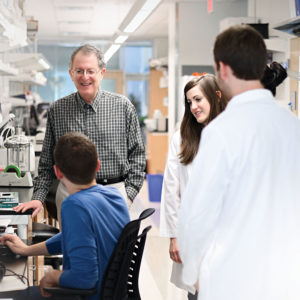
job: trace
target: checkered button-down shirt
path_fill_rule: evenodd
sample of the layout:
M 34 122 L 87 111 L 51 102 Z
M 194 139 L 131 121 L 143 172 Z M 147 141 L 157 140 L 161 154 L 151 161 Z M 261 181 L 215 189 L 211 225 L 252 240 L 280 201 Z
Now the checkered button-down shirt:
M 133 105 L 126 97 L 101 90 L 99 90 L 98 94 L 91 105 L 85 103 L 78 93 L 75 93 L 60 99 L 51 105 L 48 115 L 45 137 L 39 164 L 38 175 L 34 180 L 34 192 L 32 198 L 44 202 L 50 186 L 55 176 L 53 169 L 54 162 L 53 151 L 56 143 L 61 136 L 68 132 L 79 132 L 85 134 L 96 145 L 101 165 L 100 169 L 96 175 L 96 179 L 107 179 L 116 178 L 121 176 L 125 176 L 125 186 L 128 197 L 133 200 L 142 186 L 145 175 L 144 171 L 146 163 L 145 156 L 145 148 L 143 143 L 141 131 L 135 109 Z

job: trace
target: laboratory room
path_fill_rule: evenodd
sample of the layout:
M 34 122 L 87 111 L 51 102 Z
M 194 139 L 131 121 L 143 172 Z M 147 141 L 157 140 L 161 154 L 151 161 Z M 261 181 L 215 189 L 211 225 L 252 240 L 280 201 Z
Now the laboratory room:
M 291 300 L 300 299 L 300 186 L 299 74 L 300 66 L 300 0 L 0 0 L 0 299 L 29 299 L 188 300 Z

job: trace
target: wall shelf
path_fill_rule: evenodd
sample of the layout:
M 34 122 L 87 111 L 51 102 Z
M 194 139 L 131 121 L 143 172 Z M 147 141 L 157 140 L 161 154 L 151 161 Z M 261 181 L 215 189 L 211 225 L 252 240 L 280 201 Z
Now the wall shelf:
M 46 84 L 47 80 L 47 78 L 40 72 L 38 72 L 34 74 L 25 74 L 25 73 L 14 76 L 9 78 L 10 81 L 21 82 L 32 85 L 39 85 L 43 86 Z
M 45 71 L 50 69 L 50 65 L 49 63 L 41 53 L 7 53 L 5 56 L 5 61 L 9 63 L 23 72 L 41 71 Z
M 11 66 L 9 65 L 11 64 L 3 63 L 1 60 L 0 63 L 0 76 L 13 75 L 18 75 L 19 73 L 18 69 Z

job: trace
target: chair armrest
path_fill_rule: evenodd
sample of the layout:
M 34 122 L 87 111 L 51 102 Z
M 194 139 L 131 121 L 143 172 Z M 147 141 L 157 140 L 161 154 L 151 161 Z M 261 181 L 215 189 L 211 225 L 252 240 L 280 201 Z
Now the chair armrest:
M 88 289 L 81 289 L 62 287 L 45 287 L 44 290 L 45 291 L 53 295 L 77 295 L 88 296 L 93 295 L 97 293 L 97 289 L 96 288 Z

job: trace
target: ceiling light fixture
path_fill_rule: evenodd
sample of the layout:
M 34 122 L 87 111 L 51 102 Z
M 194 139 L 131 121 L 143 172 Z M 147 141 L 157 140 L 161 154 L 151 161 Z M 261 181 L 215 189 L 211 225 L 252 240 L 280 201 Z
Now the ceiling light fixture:
M 119 36 L 114 39 L 114 43 L 118 44 L 122 44 L 123 43 L 127 40 L 129 36 L 127 35 L 121 35 Z
M 131 33 L 135 31 L 146 19 L 153 11 L 158 5 L 161 1 L 162 0 L 147 0 L 145 1 L 136 1 L 132 8 L 129 12 L 127 16 L 120 26 L 120 30 L 127 33 Z
M 113 42 L 107 50 L 105 51 L 104 56 L 106 64 L 113 55 L 128 38 L 130 33 L 133 33 L 146 19 L 154 10 L 162 0 L 137 0 L 119 27 L 118 33 L 112 38 Z
M 107 50 L 104 55 L 104 59 L 106 63 L 109 61 L 109 60 L 115 53 L 120 47 L 122 45 L 118 44 L 112 44 Z

